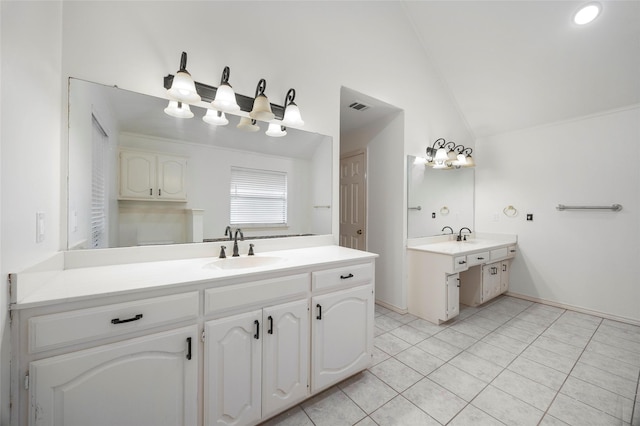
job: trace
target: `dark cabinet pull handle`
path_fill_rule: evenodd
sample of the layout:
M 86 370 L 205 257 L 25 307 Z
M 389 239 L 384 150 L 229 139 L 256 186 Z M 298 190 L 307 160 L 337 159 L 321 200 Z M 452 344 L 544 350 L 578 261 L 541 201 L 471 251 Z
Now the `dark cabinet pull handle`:
M 187 343 L 187 351 L 186 358 L 187 360 L 191 360 L 192 358 L 192 339 L 193 338 L 189 337 L 186 339 Z
M 484 260 L 484 257 L 477 257 L 478 260 Z
M 317 304 L 316 307 L 318 310 L 318 314 L 316 318 L 317 320 L 321 320 L 322 318 L 322 308 L 320 304 Z
M 272 316 L 269 316 L 268 319 L 269 323 L 269 327 L 268 334 L 273 334 L 273 320 Z
M 134 317 L 122 320 L 118 318 L 112 319 L 111 322 L 113 324 L 121 324 L 135 321 L 139 320 L 143 318 L 143 314 L 138 314 Z
M 349 275 L 341 275 L 340 278 L 343 279 L 348 279 L 353 277 L 355 276 L 351 273 L 347 274 Z
M 502 267 L 502 271 L 505 272 L 506 272 L 507 268 L 506 264 L 503 264 Z
M 158 189 L 158 195 L 161 196 L 161 189 Z
M 457 286 L 459 289 L 460 285 L 460 278 L 457 278 Z
M 466 263 L 466 261 L 464 260 L 460 261 L 457 263 L 461 265 Z
M 511 253 L 515 253 L 517 251 L 515 249 L 511 249 L 510 251 Z
M 256 334 L 254 336 L 255 339 L 259 339 L 260 329 L 260 324 L 258 320 L 255 320 L 254 323 L 256 327 Z
M 150 196 L 152 196 L 152 188 L 150 188 Z

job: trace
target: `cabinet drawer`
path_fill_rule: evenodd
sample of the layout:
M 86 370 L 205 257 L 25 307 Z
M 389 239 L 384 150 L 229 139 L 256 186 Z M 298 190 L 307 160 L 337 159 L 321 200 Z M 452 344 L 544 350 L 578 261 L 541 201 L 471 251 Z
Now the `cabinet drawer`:
M 496 250 L 491 250 L 490 255 L 490 259 L 493 260 L 491 261 L 500 259 L 505 258 L 507 257 L 508 251 L 507 247 L 502 247 L 504 248 L 494 249 Z
M 204 299 L 204 307 L 205 315 L 211 314 L 217 312 L 268 301 L 273 299 L 296 295 L 307 295 L 309 290 L 309 273 L 295 275 L 232 285 L 205 290 Z
M 467 257 L 465 256 L 458 256 L 454 258 L 453 270 L 456 271 L 462 271 L 467 269 Z
M 312 274 L 312 287 L 314 291 L 335 287 L 360 284 L 364 284 L 372 281 L 374 274 L 373 263 L 366 263 L 314 272 Z
M 468 266 L 471 266 L 488 262 L 490 259 L 490 253 L 488 252 L 478 252 L 480 253 L 475 253 L 467 255 L 467 260 Z
M 89 341 L 157 326 L 163 324 L 179 322 L 197 318 L 199 309 L 198 291 L 181 294 L 161 297 L 117 304 L 33 317 L 28 320 L 28 338 L 29 352 L 34 353 L 85 341 Z

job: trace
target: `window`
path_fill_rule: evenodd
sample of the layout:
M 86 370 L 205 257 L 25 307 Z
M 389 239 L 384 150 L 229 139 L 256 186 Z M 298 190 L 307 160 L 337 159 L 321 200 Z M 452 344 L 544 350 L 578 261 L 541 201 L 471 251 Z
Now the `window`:
M 92 140 L 92 192 L 90 225 L 91 227 L 90 243 L 92 248 L 103 248 L 108 247 L 106 235 L 107 229 L 107 214 L 106 210 L 107 204 L 107 173 L 108 169 L 106 164 L 109 139 L 106 133 L 94 115 L 92 115 L 92 125 L 93 129 Z
M 232 167 L 231 172 L 230 199 L 230 225 L 287 225 L 287 176 L 284 172 Z

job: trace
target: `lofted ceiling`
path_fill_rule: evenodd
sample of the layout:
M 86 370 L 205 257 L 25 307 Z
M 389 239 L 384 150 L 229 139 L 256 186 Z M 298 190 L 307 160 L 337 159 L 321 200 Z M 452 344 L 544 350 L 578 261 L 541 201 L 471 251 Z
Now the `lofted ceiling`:
M 599 0 L 603 7 L 601 15 L 592 23 L 584 26 L 574 25 L 571 19 L 577 8 L 591 1 L 534 0 L 474 1 L 419 1 L 403 0 L 398 4 L 404 8 L 406 16 L 427 56 L 435 66 L 471 132 L 477 138 L 567 120 L 640 104 L 640 0 Z M 365 124 L 367 115 L 355 115 L 344 106 L 357 98 L 357 93 L 342 100 L 343 125 L 356 128 Z

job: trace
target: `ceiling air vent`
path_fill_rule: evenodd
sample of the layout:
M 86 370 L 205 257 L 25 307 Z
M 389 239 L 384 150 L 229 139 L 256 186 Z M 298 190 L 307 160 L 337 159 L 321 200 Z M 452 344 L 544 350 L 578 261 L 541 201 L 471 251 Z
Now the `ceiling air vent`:
M 355 101 L 349 105 L 349 107 L 357 111 L 363 111 L 370 108 L 370 106 L 369 106 L 357 101 Z

